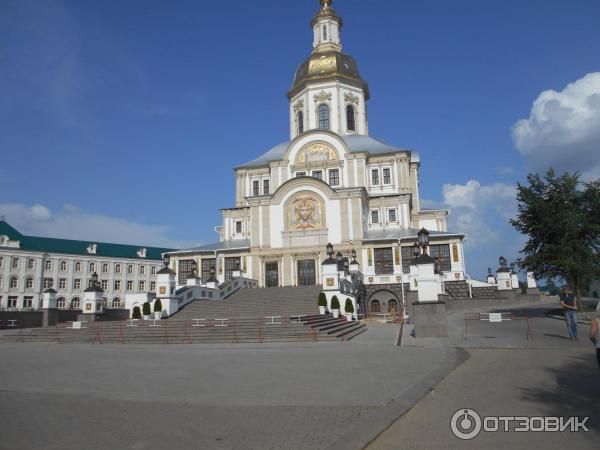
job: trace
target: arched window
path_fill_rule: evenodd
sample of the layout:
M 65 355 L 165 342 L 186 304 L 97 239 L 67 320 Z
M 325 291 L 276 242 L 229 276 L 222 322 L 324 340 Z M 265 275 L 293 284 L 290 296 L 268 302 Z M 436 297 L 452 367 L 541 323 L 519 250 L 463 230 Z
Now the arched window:
M 108 273 L 109 269 L 109 265 L 106 263 L 105 262 L 102 266 L 102 273 Z
M 10 278 L 9 283 L 9 288 L 12 289 L 17 289 L 18 287 L 18 278 L 15 276 L 14 276 Z
M 81 305 L 80 304 L 80 299 L 77 297 L 76 297 L 72 299 L 71 304 L 71 308 L 74 309 L 80 309 Z
M 96 270 L 96 268 L 95 263 L 90 263 L 89 266 L 89 271 L 90 273 L 94 273 Z
M 80 272 L 81 270 L 81 262 L 79 261 L 78 260 L 75 264 L 74 270 L 77 272 Z
M 60 308 L 65 308 L 66 306 L 66 301 L 64 297 L 59 297 L 57 300 L 57 307 Z
M 351 105 L 347 105 L 346 110 L 347 125 L 347 129 L 350 131 L 354 131 L 356 130 L 355 117 L 355 110 L 353 106 Z
M 371 309 L 370 307 L 371 313 L 380 313 L 381 311 L 381 305 L 379 301 L 377 300 L 373 300 L 371 303 Z
M 398 302 L 394 299 L 390 299 L 388 302 L 388 313 L 397 313 L 398 311 Z
M 67 262 L 65 261 L 61 261 L 60 266 L 60 270 L 62 271 L 66 271 L 67 269 Z
M 27 277 L 25 283 L 25 288 L 28 289 L 32 289 L 34 281 L 32 277 Z
M 112 308 L 120 308 L 121 306 L 120 299 L 117 297 L 115 297 L 112 301 Z
M 297 126 L 298 134 L 299 134 L 303 133 L 304 129 L 304 125 L 303 112 L 301 111 L 300 110 L 297 114 Z
M 121 273 L 121 266 L 120 264 L 116 264 L 115 267 L 115 273 Z
M 50 260 L 46 260 L 45 263 L 45 270 L 52 270 L 52 261 Z
M 318 111 L 319 127 L 321 129 L 329 129 L 330 125 L 329 122 L 329 108 L 326 104 L 322 104 L 318 107 Z

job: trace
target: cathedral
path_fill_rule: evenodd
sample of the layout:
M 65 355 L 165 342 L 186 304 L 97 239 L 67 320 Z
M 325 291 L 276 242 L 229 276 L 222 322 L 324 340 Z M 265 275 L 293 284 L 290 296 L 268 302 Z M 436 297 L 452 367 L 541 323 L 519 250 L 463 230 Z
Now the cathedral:
M 220 238 L 214 244 L 170 252 L 171 267 L 177 274 L 178 285 L 183 286 L 196 268 L 203 281 L 214 278 L 222 283 L 237 275 L 256 280 L 261 287 L 316 285 L 321 281 L 321 263 L 327 259 L 326 245 L 332 243 L 340 259 L 357 258 L 366 285 L 377 285 L 382 289 L 408 282 L 418 230 L 425 228 L 430 236 L 429 255 L 436 260 L 436 270 L 448 281 L 464 280 L 465 269 L 463 247 L 464 234 L 447 231 L 447 210 L 422 209 L 420 205 L 419 184 L 420 156 L 416 151 L 391 145 L 369 135 L 367 104 L 370 98 L 368 84 L 361 76 L 355 59 L 342 51 L 342 19 L 332 7 L 332 0 L 320 0 L 321 7 L 312 20 L 313 40 L 311 54 L 299 65 L 288 93 L 290 140 L 276 145 L 258 157 L 235 168 L 235 206 L 222 209 L 223 223 L 216 228 Z

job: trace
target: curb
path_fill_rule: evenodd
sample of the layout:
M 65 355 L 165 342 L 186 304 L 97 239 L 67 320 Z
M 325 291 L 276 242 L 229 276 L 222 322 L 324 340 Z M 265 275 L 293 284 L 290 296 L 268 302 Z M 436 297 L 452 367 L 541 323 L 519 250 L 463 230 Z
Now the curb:
M 384 407 L 374 413 L 354 429 L 339 438 L 326 449 L 330 450 L 362 450 L 370 444 L 382 433 L 407 412 L 451 372 L 469 358 L 468 351 L 461 349 L 444 347 L 444 358 L 437 368 L 419 381 L 403 394 Z
M 565 321 L 565 317 L 561 314 L 555 313 L 551 310 L 545 313 L 546 317 L 557 320 Z M 591 324 L 591 321 L 590 321 L 586 319 L 579 319 L 578 317 L 578 323 L 589 325 Z

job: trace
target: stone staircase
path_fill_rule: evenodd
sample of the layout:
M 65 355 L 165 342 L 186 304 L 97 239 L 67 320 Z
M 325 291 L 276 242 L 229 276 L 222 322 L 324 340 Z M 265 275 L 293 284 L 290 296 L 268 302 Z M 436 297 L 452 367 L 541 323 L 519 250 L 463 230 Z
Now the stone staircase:
M 244 289 L 237 292 L 227 299 L 222 301 L 202 300 L 194 301 L 172 316 L 171 320 L 213 319 L 220 318 L 262 318 L 274 316 L 281 316 L 285 317 L 315 314 L 318 310 L 317 299 L 321 289 L 320 285 L 303 287 L 269 288 Z
M 342 340 L 350 340 L 365 332 L 368 329 L 365 323 L 358 321 L 349 322 L 345 317 L 335 318 L 330 315 L 323 315 L 325 316 L 315 315 L 317 316 L 301 317 L 301 321 L 315 330 L 322 334 L 326 334 Z

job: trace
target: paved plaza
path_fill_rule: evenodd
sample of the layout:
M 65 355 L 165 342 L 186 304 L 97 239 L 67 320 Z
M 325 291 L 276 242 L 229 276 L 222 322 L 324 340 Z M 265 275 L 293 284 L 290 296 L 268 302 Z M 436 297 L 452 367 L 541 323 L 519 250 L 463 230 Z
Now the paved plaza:
M 0 345 L 2 385 L 0 389 L 0 449 L 190 449 L 329 449 L 468 448 L 524 448 L 536 445 L 541 448 L 594 448 L 598 438 L 599 375 L 592 346 L 586 341 L 587 326 L 581 326 L 582 339 L 578 342 L 568 341 L 564 322 L 548 318 L 543 314 L 555 304 L 547 300 L 541 304 L 505 308 L 530 318 L 532 336 L 528 341 L 524 323 L 473 324 L 468 339 L 464 338 L 464 309 L 449 313 L 449 339 L 414 339 L 409 326 L 405 328 L 402 348 L 395 347 L 399 326 L 370 322 L 368 332 L 353 341 L 254 345 L 121 345 L 8 343 Z M 468 442 L 458 440 L 449 431 L 450 416 L 460 408 L 473 408 L 483 415 L 520 415 L 591 416 L 589 433 L 568 434 L 526 433 L 488 433 Z

